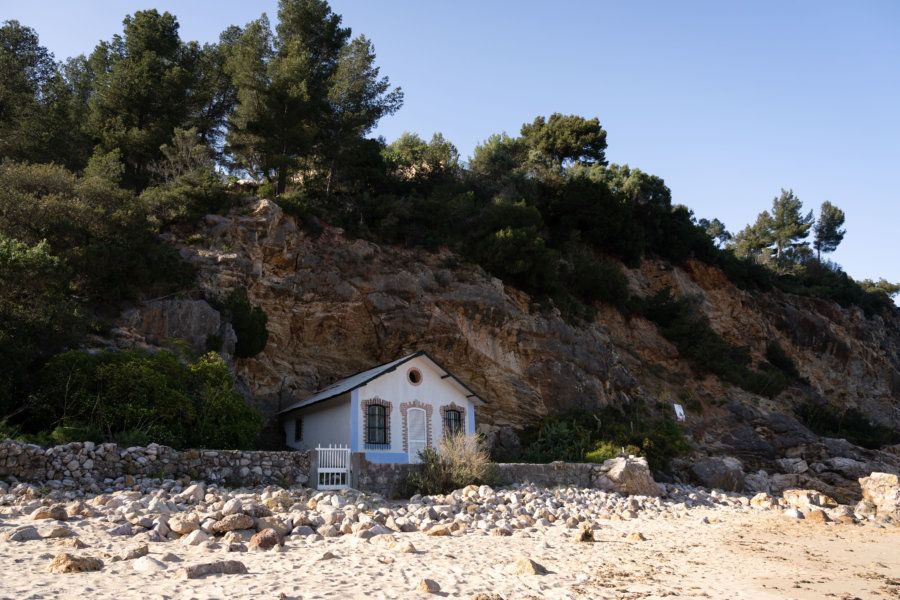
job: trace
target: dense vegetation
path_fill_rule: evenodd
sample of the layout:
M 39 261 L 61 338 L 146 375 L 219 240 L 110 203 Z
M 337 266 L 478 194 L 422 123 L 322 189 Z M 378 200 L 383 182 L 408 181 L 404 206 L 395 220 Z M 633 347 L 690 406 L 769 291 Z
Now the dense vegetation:
M 817 404 L 808 402 L 798 407 L 796 412 L 801 421 L 815 433 L 823 437 L 842 438 L 856 445 L 872 449 L 877 449 L 887 445 L 900 443 L 900 432 L 895 428 L 873 425 L 865 415 L 855 408 L 841 409 L 831 404 Z
M 491 134 L 464 165 L 456 148 L 438 132 L 428 141 L 410 132 L 391 143 L 366 137 L 381 118 L 400 109 L 404 94 L 377 70 L 373 42 L 346 29 L 324 0 L 281 0 L 274 28 L 265 15 L 243 26 L 231 26 L 212 45 L 182 41 L 176 16 L 148 9 L 125 17 L 122 34 L 98 44 L 90 53 L 59 62 L 41 45 L 34 29 L 9 20 L 0 29 L 0 420 L 34 433 L 78 428 L 105 438 L 151 436 L 176 444 L 246 443 L 235 437 L 198 439 L 166 421 L 175 412 L 155 413 L 160 388 L 181 396 L 181 415 L 203 414 L 203 385 L 182 374 L 164 382 L 128 374 L 134 389 L 106 385 L 103 374 L 121 368 L 172 372 L 171 357 L 80 357 L 64 351 L 81 345 L 89 332 L 103 332 L 121 302 L 190 290 L 193 273 L 158 236 L 166 227 L 187 227 L 205 213 L 225 211 L 240 197 L 222 173 L 251 179 L 314 233 L 324 222 L 344 228 L 348 235 L 428 249 L 446 246 L 574 320 L 592 318 L 599 302 L 651 319 L 695 368 L 760 394 L 775 395 L 798 377 L 782 352 L 753 367 L 747 349 L 726 344 L 697 314 L 690 300 L 665 293 L 643 300 L 631 299 L 622 265 L 634 267 L 650 255 L 679 265 L 691 258 L 721 267 L 735 284 L 746 289 L 778 288 L 861 306 L 869 315 L 886 309 L 898 287 L 886 282 L 858 284 L 820 255 L 833 251 L 843 238 L 843 211 L 825 202 L 815 223 L 792 192 L 784 192 L 753 226 L 732 237 L 718 220 L 696 220 L 688 208 L 672 204 L 670 191 L 661 178 L 606 160 L 607 134 L 597 119 L 555 113 L 522 125 L 518 135 Z M 252 356 L 266 347 L 266 315 L 238 289 L 216 304 L 238 332 L 237 356 Z M 85 382 L 79 393 L 104 399 L 113 414 L 125 400 L 152 415 L 145 421 L 53 409 L 73 396 L 58 386 L 62 374 Z M 608 440 L 644 447 L 644 438 L 615 435 Z M 183 358 L 186 369 L 211 360 Z M 813 230 L 815 258 L 804 239 Z M 209 350 L 218 350 L 222 340 L 209 339 Z
M 573 411 L 564 415 L 547 417 L 537 424 L 525 430 L 522 440 L 526 447 L 523 459 L 529 462 L 546 462 L 554 460 L 577 462 L 602 462 L 617 455 L 623 450 L 628 454 L 647 457 L 650 467 L 656 471 L 666 471 L 671 459 L 689 451 L 690 447 L 677 423 L 669 418 L 656 416 L 645 406 L 636 403 L 632 406 L 618 408 L 610 405 L 597 412 Z

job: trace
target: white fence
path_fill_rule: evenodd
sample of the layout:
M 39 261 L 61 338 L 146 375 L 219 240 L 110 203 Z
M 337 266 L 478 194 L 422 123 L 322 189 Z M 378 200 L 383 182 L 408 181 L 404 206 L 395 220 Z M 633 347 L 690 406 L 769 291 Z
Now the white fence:
M 317 490 L 331 490 L 347 488 L 350 484 L 350 447 L 334 447 L 330 446 L 327 448 L 317 447 Z

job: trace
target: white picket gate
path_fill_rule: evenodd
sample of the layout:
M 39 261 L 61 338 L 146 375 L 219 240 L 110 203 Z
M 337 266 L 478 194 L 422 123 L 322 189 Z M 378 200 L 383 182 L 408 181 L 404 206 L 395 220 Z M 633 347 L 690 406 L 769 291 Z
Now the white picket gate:
M 350 484 L 350 447 L 333 447 L 329 445 L 327 449 L 320 446 L 316 448 L 318 460 L 317 473 L 317 490 L 331 490 L 347 488 Z

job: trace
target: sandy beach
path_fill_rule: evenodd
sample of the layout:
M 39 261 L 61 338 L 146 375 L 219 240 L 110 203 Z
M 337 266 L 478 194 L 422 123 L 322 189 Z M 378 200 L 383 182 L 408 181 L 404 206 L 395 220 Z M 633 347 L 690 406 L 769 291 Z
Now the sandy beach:
M 165 513 L 164 493 L 121 492 L 64 504 L 35 498 L 6 496 L 6 506 L 0 506 L 0 599 L 198 599 L 452 598 L 535 599 L 592 598 L 839 599 L 900 598 L 900 527 L 889 520 L 815 522 L 783 507 L 753 508 L 746 497 L 692 493 L 663 499 L 623 498 L 615 494 L 598 496 L 605 504 L 587 503 L 588 496 L 569 489 L 523 494 L 521 511 L 500 508 L 515 492 L 496 490 L 481 504 L 476 494 L 425 499 L 420 503 L 392 503 L 350 494 L 346 501 L 310 490 L 276 492 L 260 503 L 275 507 L 271 514 L 296 530 L 268 550 L 239 541 L 255 531 L 208 535 L 199 530 L 191 533 L 200 541 L 135 525 L 128 536 L 112 530 L 154 517 L 144 506 Z M 227 497 L 243 497 L 244 512 L 259 511 L 248 503 L 263 494 L 212 489 L 195 502 L 171 493 L 168 520 L 174 527 L 178 509 L 202 514 L 205 528 L 215 530 L 210 519 L 225 517 Z M 76 573 L 52 573 L 47 569 L 56 556 L 62 553 L 101 559 L 100 570 Z M 239 561 L 247 572 L 188 578 L 186 566 Z M 294 524 L 322 520 L 338 525 L 339 517 L 348 533 L 322 536 Z M 65 520 L 35 518 L 36 507 L 67 506 Z M 421 531 L 399 532 L 367 518 L 370 513 L 391 525 L 415 523 Z M 536 505 L 550 507 L 545 518 L 527 518 Z M 577 541 L 584 527 L 590 527 L 595 541 Z M 568 510 L 568 519 L 553 518 L 553 511 Z M 413 519 L 414 514 L 431 514 L 439 519 Z M 434 592 L 417 591 L 428 579 Z M 475 519 L 452 518 L 454 509 Z

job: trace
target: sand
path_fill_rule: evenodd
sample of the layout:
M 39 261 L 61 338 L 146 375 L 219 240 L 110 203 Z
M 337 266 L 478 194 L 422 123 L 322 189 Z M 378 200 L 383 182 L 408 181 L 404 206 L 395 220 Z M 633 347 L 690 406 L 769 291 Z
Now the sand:
M 108 557 L 136 544 L 130 537 L 109 537 L 110 522 L 99 517 L 70 519 L 67 524 L 86 548 L 60 547 L 60 539 L 40 539 L 22 542 L 0 541 L 0 599 L 207 599 L 280 598 L 304 600 L 350 598 L 471 598 L 479 593 L 499 595 L 503 599 L 611 598 L 622 599 L 666 598 L 761 599 L 900 599 L 900 526 L 869 521 L 858 524 L 818 523 L 789 517 L 776 511 L 746 509 L 742 511 L 697 507 L 678 518 L 643 518 L 599 521 L 593 544 L 576 542 L 578 531 L 559 523 L 549 527 L 517 530 L 510 536 L 492 536 L 473 531 L 447 537 L 430 537 L 421 532 L 393 534 L 394 539 L 412 542 L 417 552 L 404 554 L 379 537 L 373 542 L 348 535 L 311 542 L 290 536 L 282 550 L 226 552 L 221 548 L 185 545 L 179 541 L 149 542 L 149 556 L 163 562 L 168 569 L 152 572 L 135 571 L 135 560 L 113 561 Z M 102 558 L 104 565 L 100 571 L 70 574 L 49 573 L 46 568 L 61 551 Z M 187 565 L 237 559 L 247 567 L 247 574 L 217 574 L 186 580 L 180 570 Z M 50 526 L 55 521 L 36 521 L 24 516 L 0 517 L 0 531 L 8 532 L 20 525 Z M 524 556 L 547 569 L 545 574 L 511 574 L 510 565 Z M 430 579 L 440 587 L 435 594 L 415 591 L 422 579 Z M 645 540 L 627 539 L 633 533 L 641 533 Z M 334 558 L 320 559 L 328 551 Z

